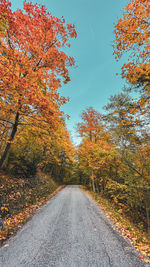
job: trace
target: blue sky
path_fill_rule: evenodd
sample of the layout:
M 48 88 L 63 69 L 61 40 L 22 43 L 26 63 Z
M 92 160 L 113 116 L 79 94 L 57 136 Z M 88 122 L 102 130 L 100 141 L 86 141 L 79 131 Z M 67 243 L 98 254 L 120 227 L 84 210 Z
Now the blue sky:
M 71 82 L 63 86 L 61 90 L 62 95 L 70 97 L 70 102 L 65 105 L 63 109 L 70 117 L 70 121 L 67 121 L 67 126 L 74 144 L 78 144 L 80 140 L 75 129 L 77 124 L 80 120 L 81 112 L 91 105 L 99 112 L 103 113 L 103 106 L 107 104 L 108 99 L 111 95 L 119 93 L 125 83 L 125 81 L 121 79 L 121 76 L 116 76 L 116 73 L 120 73 L 121 67 L 123 64 L 123 59 L 116 63 L 113 53 L 112 45 L 114 37 L 113 32 L 114 26 L 122 14 L 122 10 L 130 0 L 127 0 L 68 0 L 34 0 L 31 2 L 41 4 L 46 6 L 51 13 L 59 18 L 63 16 L 66 20 L 66 22 L 75 24 L 76 30 L 78 35 L 77 39 L 72 40 L 71 45 L 67 52 L 70 56 L 74 56 L 77 68 L 71 68 L 70 71 Z M 13 9 L 22 8 L 23 4 L 23 0 L 13 0 L 11 1 Z

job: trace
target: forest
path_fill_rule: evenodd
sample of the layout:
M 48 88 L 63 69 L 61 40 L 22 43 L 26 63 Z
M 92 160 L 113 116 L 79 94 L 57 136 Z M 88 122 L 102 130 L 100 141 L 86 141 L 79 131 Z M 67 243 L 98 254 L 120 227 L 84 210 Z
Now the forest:
M 31 212 L 47 199 L 48 195 L 56 190 L 60 185 L 71 184 L 79 184 L 108 200 L 116 207 L 119 213 L 126 216 L 143 232 L 150 234 L 150 89 L 150 20 L 149 16 L 150 4 L 149 0 L 131 0 L 123 10 L 122 16 L 114 28 L 113 50 L 114 60 L 119 60 L 125 53 L 127 60 L 121 68 L 121 74 L 127 85 L 119 94 L 112 95 L 104 107 L 104 113 L 100 113 L 91 106 L 86 108 L 81 115 L 81 121 L 77 124 L 76 129 L 82 140 L 78 147 L 72 144 L 66 125 L 67 116 L 63 111 L 63 105 L 69 100 L 60 94 L 61 87 L 70 81 L 69 68 L 74 66 L 75 62 L 73 57 L 68 56 L 66 52 L 71 44 L 71 39 L 78 37 L 74 25 L 66 23 L 64 18 L 60 19 L 51 15 L 43 5 L 24 2 L 23 10 L 12 11 L 10 1 L 0 0 L 0 6 L 0 200 L 1 220 L 4 224 L 1 230 L 0 240 L 4 240 L 11 232 L 14 227 L 25 220 Z

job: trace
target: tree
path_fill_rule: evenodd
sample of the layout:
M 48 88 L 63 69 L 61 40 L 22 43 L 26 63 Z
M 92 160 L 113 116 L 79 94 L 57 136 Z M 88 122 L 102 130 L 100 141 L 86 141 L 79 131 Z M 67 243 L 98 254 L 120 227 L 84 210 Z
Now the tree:
M 87 186 L 92 183 L 93 191 L 99 193 L 103 194 L 112 201 L 120 211 L 127 214 L 138 224 L 149 231 L 150 231 L 150 199 L 149 195 L 150 189 L 150 140 L 149 129 L 143 125 L 146 121 L 146 114 L 136 113 L 134 107 L 134 100 L 130 98 L 130 96 L 124 93 L 121 93 L 110 97 L 109 103 L 105 106 L 106 114 L 100 117 L 100 121 L 95 119 L 93 108 L 91 113 L 88 109 L 83 113 L 83 121 L 78 126 L 79 133 L 83 138 L 81 143 L 78 148 L 78 165 L 81 170 L 78 174 L 81 182 L 83 182 Z M 86 175 L 86 181 L 83 175 Z
M 112 134 L 114 141 L 120 149 L 124 151 L 126 149 L 133 144 L 135 147 L 135 139 L 137 138 L 135 133 L 136 121 L 135 116 L 130 112 L 133 107 L 133 102 L 130 97 L 130 96 L 124 93 L 121 93 L 110 97 L 108 103 L 104 108 L 107 112 L 104 117 L 105 122 L 109 130 Z
M 142 208 L 145 212 L 147 219 L 147 226 L 148 232 L 150 227 L 149 218 L 149 205 L 150 201 L 149 197 L 150 181 L 150 172 L 149 163 L 150 159 L 149 148 L 149 144 L 150 136 L 148 131 L 141 124 L 141 115 L 139 121 L 137 118 L 137 112 L 130 113 L 133 108 L 133 102 L 128 95 L 121 93 L 121 94 L 110 97 L 110 101 L 105 107 L 108 113 L 109 114 L 105 115 L 106 125 L 108 124 L 109 129 L 112 134 L 114 142 L 118 148 L 118 156 L 123 164 L 120 169 L 120 173 L 121 179 L 126 186 L 127 184 L 127 189 L 128 193 L 126 197 L 126 201 L 133 207 L 137 209 Z M 143 121 L 145 122 L 146 118 L 142 117 Z M 124 173 L 124 168 L 124 164 L 126 170 Z
M 81 117 L 83 121 L 83 122 L 77 124 L 77 129 L 81 137 L 86 137 L 88 141 L 88 144 L 96 143 L 101 130 L 102 130 L 102 125 L 101 114 L 96 111 L 93 107 L 89 107 L 84 111 L 82 112 Z M 94 170 L 95 169 L 91 166 L 90 165 L 91 173 L 91 177 L 93 188 L 94 192 L 95 191 Z M 84 150 L 84 152 L 83 155 L 85 152 Z
M 83 121 L 83 122 L 77 124 L 77 129 L 81 137 L 88 137 L 91 141 L 95 141 L 96 142 L 100 133 L 100 132 L 102 129 L 102 118 L 101 114 L 96 111 L 93 107 L 90 107 L 83 111 L 81 117 Z
M 60 110 L 60 106 L 65 103 L 67 99 L 59 95 L 58 90 L 62 82 L 66 83 L 70 80 L 68 71 L 68 67 L 74 65 L 74 59 L 68 56 L 63 51 L 63 47 L 70 46 L 69 39 L 77 36 L 74 25 L 66 24 L 64 19 L 59 19 L 53 16 L 47 11 L 45 7 L 35 4 L 24 2 L 23 10 L 11 11 L 11 2 L 4 0 L 0 0 L 0 10 L 3 14 L 7 14 L 7 27 L 6 34 L 0 36 L 0 122 L 0 133 L 2 137 L 2 152 L 0 162 L 0 167 L 4 163 L 10 147 L 18 130 L 19 125 L 25 126 L 29 124 L 33 127 L 38 127 L 45 130 L 55 128 L 59 123 L 62 113 Z
M 121 57 L 124 52 L 128 54 L 128 63 L 124 64 L 122 68 L 122 76 L 125 77 L 128 82 L 141 89 L 141 96 L 138 102 L 135 106 L 138 110 L 139 106 L 143 108 L 143 112 L 147 111 L 150 106 L 150 61 L 149 57 L 150 49 L 149 41 L 150 43 L 150 18 L 149 16 L 150 4 L 149 0 L 131 0 L 123 10 L 123 18 L 119 19 L 114 31 L 115 35 L 114 46 L 114 53 L 117 60 Z
M 111 171 L 113 162 L 117 152 L 114 145 L 108 138 L 108 134 L 104 132 L 103 131 L 103 135 L 101 135 L 96 143 L 93 142 L 87 139 L 84 139 L 78 149 L 79 160 L 80 164 L 80 168 L 84 168 L 83 169 L 87 168 L 91 174 L 92 185 L 93 187 L 93 191 L 104 193 L 105 192 L 105 188 L 108 181 L 108 177 L 112 175 Z
M 11 147 L 9 153 L 6 167 L 11 174 L 18 175 L 25 178 L 31 179 L 39 173 L 44 173 L 48 174 L 52 177 L 58 182 L 62 182 L 65 175 L 68 170 L 72 167 L 74 160 L 74 154 L 75 150 L 70 140 L 69 134 L 65 126 L 65 122 L 62 120 L 57 129 L 48 133 L 40 132 L 42 131 L 31 127 L 30 125 L 25 127 L 19 128 L 19 132 L 16 137 L 14 142 Z
M 83 122 L 78 123 L 78 131 L 81 137 L 84 137 L 81 144 L 78 149 L 79 160 L 81 168 L 87 168 L 91 176 L 92 185 L 93 187 L 93 191 L 97 191 L 99 193 L 100 189 L 99 184 L 101 180 L 101 192 L 105 191 L 105 186 L 107 182 L 107 178 L 112 159 L 114 156 L 114 146 L 111 141 L 111 137 L 108 132 L 104 128 L 104 124 L 102 120 L 102 115 L 96 111 L 92 107 L 88 107 L 85 111 L 82 112 L 82 118 Z
M 74 161 L 75 149 L 70 140 L 70 136 L 65 126 L 65 122 L 62 120 L 57 129 L 57 130 L 48 136 L 49 140 L 48 144 L 47 141 L 47 137 L 45 138 L 45 142 L 44 146 L 45 148 L 44 152 L 43 159 L 40 164 L 43 169 L 44 170 L 48 171 L 52 174 L 57 172 L 56 179 L 60 179 L 63 180 L 66 171 L 67 172 L 71 168 Z

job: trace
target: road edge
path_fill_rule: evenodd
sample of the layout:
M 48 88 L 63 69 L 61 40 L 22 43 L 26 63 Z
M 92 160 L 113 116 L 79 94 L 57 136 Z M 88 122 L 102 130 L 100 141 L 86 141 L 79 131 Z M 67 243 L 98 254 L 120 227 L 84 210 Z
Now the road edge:
M 104 213 L 104 214 L 106 217 L 106 219 L 113 231 L 117 232 L 119 235 L 121 237 L 130 244 L 134 248 L 138 255 L 137 255 L 139 258 L 141 260 L 149 266 L 150 266 L 150 258 L 148 258 L 144 253 L 143 255 L 143 251 L 139 250 L 137 246 L 136 248 L 136 243 L 131 240 L 128 236 L 128 235 L 123 234 L 123 229 L 119 225 L 119 221 L 115 221 L 111 214 L 107 209 L 107 207 L 94 197 L 93 192 L 92 192 L 85 187 L 84 186 L 80 186 L 80 189 L 84 191 L 94 202 L 95 204 L 101 208 Z M 113 226 L 114 224 L 114 228 Z
M 21 230 L 26 223 L 31 220 L 36 213 L 50 200 L 56 195 L 64 188 L 67 186 L 65 185 L 60 185 L 62 186 L 58 186 L 56 190 L 47 196 L 46 198 L 42 199 L 35 204 L 25 208 L 23 211 L 14 216 L 16 218 L 18 215 L 18 223 L 14 224 L 12 228 L 12 225 L 8 223 L 8 225 L 4 225 L 4 230 L 0 232 L 0 235 L 2 235 L 2 239 L 0 239 L 0 247 L 7 246 L 7 244 L 6 244 L 9 239 L 13 237 L 17 234 L 19 230 Z M 13 220 L 13 216 L 9 219 Z M 20 222 L 19 220 L 20 218 Z

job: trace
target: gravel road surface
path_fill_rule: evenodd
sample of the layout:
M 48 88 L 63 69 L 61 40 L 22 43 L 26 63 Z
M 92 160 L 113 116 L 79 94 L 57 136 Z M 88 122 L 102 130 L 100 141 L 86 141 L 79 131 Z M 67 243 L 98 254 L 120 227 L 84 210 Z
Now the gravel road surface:
M 67 186 L 48 202 L 44 207 L 40 209 L 34 217 L 20 230 L 16 236 L 11 238 L 7 244 L 8 246 L 2 247 L 0 250 L 0 266 L 5 267 L 18 267 L 22 266 L 29 267 L 35 266 L 36 267 L 54 266 L 69 267 L 91 267 L 95 266 L 104 267 L 145 267 L 149 265 L 142 262 L 138 257 L 137 253 L 132 246 L 119 235 L 113 228 L 112 222 L 108 219 L 100 208 L 90 197 L 77 186 Z

